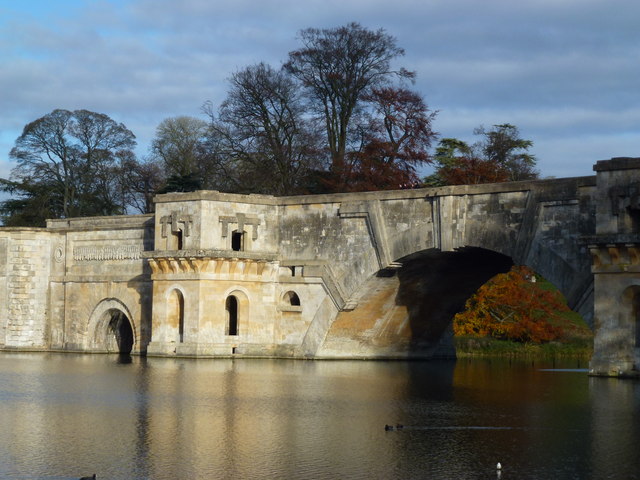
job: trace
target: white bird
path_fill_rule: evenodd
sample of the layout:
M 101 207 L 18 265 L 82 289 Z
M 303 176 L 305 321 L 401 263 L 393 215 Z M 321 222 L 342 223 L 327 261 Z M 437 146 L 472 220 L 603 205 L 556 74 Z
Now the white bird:
M 496 468 L 497 470 L 501 470 L 502 468 L 502 466 L 500 462 L 498 462 Z

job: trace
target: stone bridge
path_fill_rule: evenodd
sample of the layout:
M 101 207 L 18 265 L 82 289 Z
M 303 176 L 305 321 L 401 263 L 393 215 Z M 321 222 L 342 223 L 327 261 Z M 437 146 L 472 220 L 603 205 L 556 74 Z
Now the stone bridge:
M 174 356 L 268 356 L 310 358 L 427 358 L 455 356 L 451 335 L 451 318 L 483 282 L 514 264 L 527 265 L 556 285 L 596 331 L 593 375 L 634 375 L 640 367 L 640 273 L 640 159 L 617 158 L 595 164 L 596 176 L 510 183 L 362 193 L 284 197 L 228 194 L 212 191 L 158 195 L 155 215 L 79 218 L 49 221 L 44 229 L 0 228 L 0 349 L 129 353 Z

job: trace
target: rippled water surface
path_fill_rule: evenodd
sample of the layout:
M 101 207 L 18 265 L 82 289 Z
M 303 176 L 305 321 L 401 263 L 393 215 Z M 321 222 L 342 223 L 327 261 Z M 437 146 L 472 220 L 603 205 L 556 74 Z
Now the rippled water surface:
M 640 382 L 588 377 L 583 365 L 574 360 L 563 364 L 477 360 L 450 362 L 404 362 L 169 359 L 91 355 L 0 353 L 0 479 L 70 479 L 94 473 L 101 479 L 325 478 L 330 479 L 410 478 L 455 479 L 596 479 L 640 478 Z M 504 465 L 500 473 L 495 469 L 497 461 Z M 405 428 L 385 430 L 386 424 Z

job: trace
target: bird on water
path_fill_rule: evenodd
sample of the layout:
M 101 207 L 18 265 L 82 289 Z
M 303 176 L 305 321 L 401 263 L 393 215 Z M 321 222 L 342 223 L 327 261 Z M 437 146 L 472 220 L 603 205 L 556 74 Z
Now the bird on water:
M 95 473 L 91 476 L 85 476 L 80 478 L 79 480 L 96 480 L 96 475 Z

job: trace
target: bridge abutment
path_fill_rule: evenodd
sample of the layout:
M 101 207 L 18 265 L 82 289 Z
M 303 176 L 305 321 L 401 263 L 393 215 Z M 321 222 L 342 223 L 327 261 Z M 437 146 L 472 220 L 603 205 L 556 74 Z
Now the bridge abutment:
M 599 162 L 593 167 L 597 174 L 596 217 L 596 234 L 585 238 L 591 255 L 594 280 L 594 352 L 590 365 L 590 374 L 598 376 L 640 377 L 640 158 L 616 158 Z

